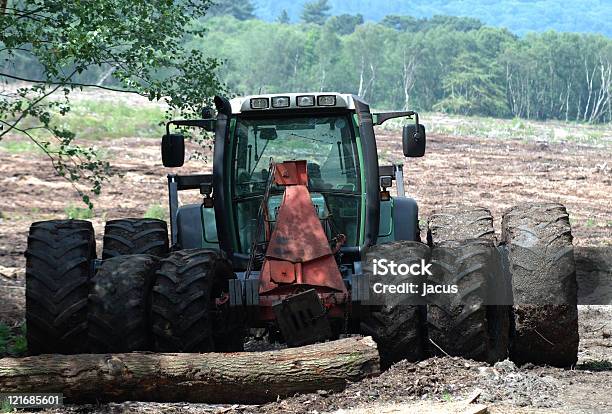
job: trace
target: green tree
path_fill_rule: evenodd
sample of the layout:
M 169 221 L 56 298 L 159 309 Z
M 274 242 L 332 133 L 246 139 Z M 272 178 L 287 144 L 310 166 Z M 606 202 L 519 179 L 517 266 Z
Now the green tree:
M 419 30 L 426 30 L 435 27 L 444 27 L 450 30 L 453 30 L 461 32 L 466 32 L 479 29 L 484 26 L 481 21 L 477 19 L 469 17 L 448 16 L 440 15 L 435 15 L 429 19 L 422 19 Z
M 381 24 L 399 31 L 415 32 L 428 30 L 439 27 L 443 27 L 450 30 L 465 32 L 479 29 L 484 25 L 480 20 L 468 17 L 463 17 L 439 15 L 435 15 L 430 18 L 424 18 L 418 19 L 411 16 L 387 15 L 381 22 Z
M 418 24 L 418 20 L 411 16 L 388 15 L 383 18 L 381 22 L 382 25 L 399 31 L 415 31 Z
M 301 14 L 301 18 L 303 22 L 308 23 L 312 23 L 320 25 L 323 25 L 329 16 L 329 13 L 332 7 L 328 4 L 328 0 L 315 0 L 305 3 Z
M 335 31 L 330 28 L 326 25 L 322 29 L 318 38 L 315 44 L 315 52 L 314 54 L 319 63 L 318 72 L 318 81 L 317 90 L 321 91 L 330 90 L 331 83 L 330 78 L 334 72 L 338 72 L 335 66 L 339 59 L 341 49 L 340 40 Z
M 514 116 L 541 119 L 553 118 L 594 122 L 609 122 L 612 118 L 612 40 L 603 36 L 550 32 L 530 35 L 520 38 L 505 29 L 478 27 L 479 23 L 459 18 L 405 19 L 407 29 L 400 31 L 392 24 L 360 23 L 350 35 L 336 29 L 337 18 L 331 16 L 324 25 L 284 25 L 257 20 L 241 21 L 225 16 L 207 20 L 206 41 L 193 43 L 194 47 L 207 47 L 207 52 L 224 59 L 223 81 L 233 92 L 241 94 L 306 90 L 332 90 L 362 94 L 373 107 L 383 108 L 431 110 L 435 108 L 453 113 L 486 115 L 499 117 Z
M 70 1 L 62 0 L 3 1 L 5 7 L 0 13 L 0 58 L 3 63 L 0 72 L 0 79 L 5 82 L 18 80 L 23 83 L 0 94 L 0 140 L 9 134 L 27 137 L 48 156 L 58 174 L 70 181 L 91 209 L 90 193 L 99 194 L 103 183 L 111 172 L 109 163 L 100 159 L 94 148 L 79 145 L 74 141 L 75 132 L 62 127 L 61 117 L 70 111 L 70 95 L 73 90 L 87 86 L 138 93 L 152 100 L 164 100 L 167 104 L 167 117 L 178 111 L 183 116 L 192 116 L 220 88 L 215 73 L 219 61 L 206 57 L 201 51 L 183 47 L 185 38 L 201 38 L 202 30 L 191 28 L 193 20 L 204 16 L 208 6 L 208 0 L 183 2 L 175 1 L 134 2 L 127 0 Z M 103 81 L 90 85 L 80 82 L 79 75 L 95 69 L 107 71 L 118 86 L 114 87 L 105 86 Z M 13 63 L 19 55 L 36 67 L 40 77 L 28 77 L 16 71 Z
M 290 18 L 288 14 L 286 9 L 283 9 L 277 18 L 276 21 L 281 24 L 289 24 L 290 22 Z
M 271 24 L 259 20 L 239 21 L 229 17 L 218 17 L 207 22 L 207 35 L 204 42 L 194 42 L 193 47 L 208 45 L 208 52 L 224 60 L 223 81 L 232 92 L 241 95 L 263 93 L 272 93 L 303 89 L 303 85 L 312 85 L 310 74 L 311 68 L 315 63 L 306 48 L 308 32 L 298 25 Z
M 345 14 L 340 15 L 331 17 L 327 20 L 326 25 L 333 31 L 338 35 L 347 35 L 353 33 L 358 25 L 362 25 L 364 22 L 363 16 L 360 14 L 355 15 Z
M 443 79 L 443 86 L 447 96 L 433 107 L 436 109 L 453 113 L 459 113 L 467 115 L 476 114 L 482 114 L 496 116 L 502 116 L 507 115 L 506 98 L 502 84 L 496 79 L 496 75 L 499 71 L 495 62 L 488 61 L 480 55 L 475 53 L 463 52 L 453 60 L 452 69 Z
M 255 7 L 251 0 L 213 0 L 214 5 L 210 9 L 208 14 L 213 16 L 224 15 L 229 15 L 234 17 L 239 20 L 246 20 L 253 19 L 256 17 L 254 13 Z
M 374 102 L 377 96 L 384 94 L 382 86 L 389 72 L 395 72 L 389 63 L 388 58 L 391 54 L 390 41 L 397 33 L 393 30 L 377 24 L 368 23 L 357 27 L 354 33 L 347 37 L 345 45 L 348 61 L 344 68 L 347 77 L 351 75 L 355 79 L 352 88 L 357 94 L 370 102 Z

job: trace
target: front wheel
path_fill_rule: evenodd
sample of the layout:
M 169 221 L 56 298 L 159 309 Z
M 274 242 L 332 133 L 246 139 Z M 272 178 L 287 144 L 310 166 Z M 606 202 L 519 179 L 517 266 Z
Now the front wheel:
M 92 280 L 89 297 L 89 310 L 88 314 L 90 351 L 94 353 L 119 353 L 151 350 L 149 312 L 150 294 L 153 278 L 158 265 L 159 258 L 149 255 L 124 255 L 105 260 Z
M 416 304 L 404 304 L 399 297 L 379 297 L 372 300 L 377 302 L 365 308 L 360 321 L 360 333 L 371 336 L 377 343 L 381 359 L 381 365 L 385 368 L 396 362 L 404 359 L 414 361 L 422 359 L 424 354 L 424 319 L 425 311 L 424 307 Z M 410 265 L 429 260 L 430 250 L 426 244 L 413 241 L 395 241 L 374 246 L 369 249 L 365 257 L 365 266 L 364 273 L 377 281 L 386 277 L 372 275 L 373 264 L 375 259 L 385 259 L 394 262 L 399 265 L 403 264 Z M 398 284 L 409 282 L 418 282 L 409 276 L 390 276 L 380 282 Z
M 212 249 L 193 249 L 173 252 L 166 258 L 162 259 L 153 289 L 151 319 L 155 350 L 159 352 L 211 352 L 215 350 L 233 350 L 242 345 L 243 337 L 240 325 L 228 324 L 218 327 L 219 314 L 224 312 L 216 302 L 223 302 L 227 291 L 228 280 L 235 278 L 231 264 L 224 254 Z M 225 335 L 220 335 L 222 328 Z

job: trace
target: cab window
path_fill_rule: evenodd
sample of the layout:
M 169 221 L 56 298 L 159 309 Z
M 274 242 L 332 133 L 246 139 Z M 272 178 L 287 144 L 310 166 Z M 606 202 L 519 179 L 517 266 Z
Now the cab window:
M 356 245 L 358 240 L 359 210 L 361 196 L 357 152 L 350 119 L 342 114 L 337 116 L 284 118 L 280 119 L 237 119 L 234 138 L 233 197 L 237 227 L 238 248 L 242 252 L 249 253 L 258 226 L 257 217 L 262 198 L 268 181 L 269 167 L 272 161 L 276 163 L 293 160 L 307 160 L 308 187 L 327 234 L 330 238 L 340 233 L 347 235 L 347 245 Z M 284 188 L 272 185 L 268 209 L 273 210 L 280 201 Z
M 236 127 L 237 146 L 236 150 L 234 183 L 237 197 L 264 192 L 270 161 L 277 163 L 290 160 L 308 160 L 309 191 L 318 191 L 335 190 L 351 192 L 359 192 L 359 183 L 355 160 L 356 156 L 349 119 L 345 116 L 333 116 L 329 117 L 310 117 L 287 119 L 240 119 Z

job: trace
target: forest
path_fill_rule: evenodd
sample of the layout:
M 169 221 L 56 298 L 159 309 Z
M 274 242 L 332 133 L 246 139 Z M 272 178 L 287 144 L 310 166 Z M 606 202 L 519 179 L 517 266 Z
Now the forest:
M 381 108 L 412 108 L 470 115 L 475 114 L 493 116 L 607 122 L 612 119 L 612 39 L 600 35 L 550 32 L 519 37 L 504 29 L 487 27 L 472 19 L 441 17 L 419 20 L 408 17 L 388 17 L 380 23 L 362 23 L 347 16 L 330 17 L 324 24 L 308 23 L 290 24 L 257 20 L 238 20 L 232 17 L 222 16 L 206 21 L 207 31 L 204 42 L 192 45 L 224 60 L 219 76 L 230 90 L 238 94 L 305 90 L 350 92 L 362 96 L 374 106 Z
M 274 22 L 256 18 L 256 4 L 229 0 L 216 6 L 194 24 L 204 31 L 204 37 L 185 38 L 185 46 L 222 62 L 217 71 L 226 93 L 239 95 L 288 91 L 335 91 L 359 94 L 376 108 L 412 109 L 470 115 L 568 120 L 598 123 L 612 121 L 612 39 L 601 34 L 571 33 L 550 30 L 521 36 L 507 29 L 488 26 L 479 20 L 468 17 L 436 16 L 425 18 L 389 14 L 378 22 L 367 21 L 362 15 L 331 15 L 331 3 L 325 0 L 316 0 L 305 5 L 297 23 L 284 10 Z M 90 68 L 78 77 L 84 82 L 109 85 L 118 82 L 110 75 L 117 69 L 111 65 L 103 64 L 96 68 Z M 4 69 L 30 78 L 36 77 L 37 65 L 17 52 Z
M 576 0 L 569 2 L 554 0 L 425 0 L 329 0 L 330 10 L 332 15 L 361 13 L 367 21 L 379 21 L 388 15 L 408 15 L 421 18 L 442 15 L 462 16 L 477 18 L 489 25 L 507 28 L 513 32 L 522 35 L 530 31 L 542 32 L 551 29 L 562 31 L 601 33 L 607 36 L 612 36 L 612 26 L 609 21 L 612 14 L 612 2 L 597 0 Z M 293 22 L 299 21 L 302 8 L 309 0 L 254 0 L 254 12 L 256 16 L 268 21 L 275 19 L 285 9 Z

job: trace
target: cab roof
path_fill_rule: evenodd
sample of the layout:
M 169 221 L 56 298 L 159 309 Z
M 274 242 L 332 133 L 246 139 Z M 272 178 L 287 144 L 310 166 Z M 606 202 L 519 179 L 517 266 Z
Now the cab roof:
M 355 109 L 355 99 L 360 99 L 353 95 L 334 92 L 307 92 L 305 93 L 284 93 L 270 94 L 252 95 L 241 97 L 237 97 L 230 100 L 232 114 L 253 113 L 271 111 L 285 111 L 309 109 L 341 108 L 351 110 Z

